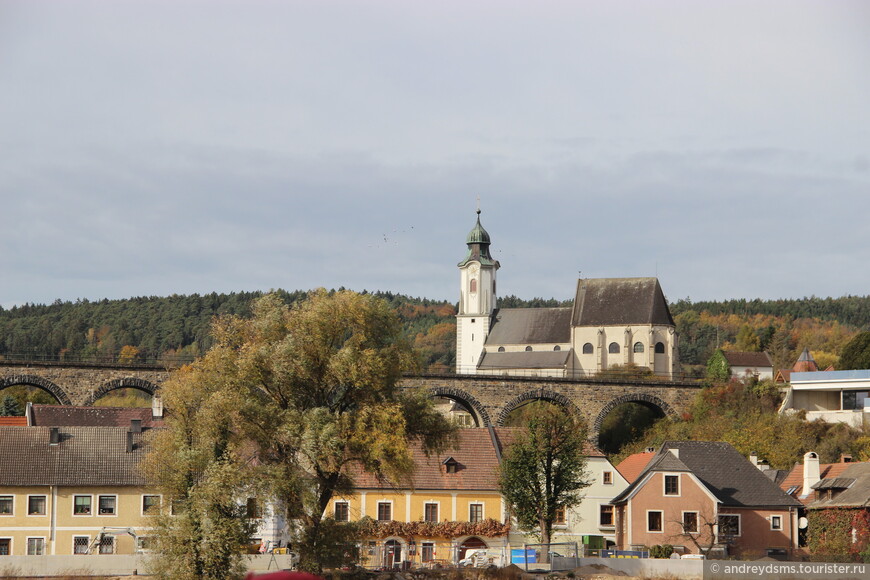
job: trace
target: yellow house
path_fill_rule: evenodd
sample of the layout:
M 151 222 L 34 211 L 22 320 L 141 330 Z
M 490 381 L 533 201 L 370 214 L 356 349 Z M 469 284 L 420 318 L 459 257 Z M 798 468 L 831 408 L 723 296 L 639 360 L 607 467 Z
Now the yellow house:
M 497 467 L 510 430 L 500 429 L 460 429 L 458 447 L 438 455 L 426 456 L 418 446 L 412 449 L 416 467 L 411 481 L 399 486 L 364 472 L 352 473 L 355 491 L 348 496 L 335 498 L 326 515 L 341 521 L 352 521 L 369 518 L 368 538 L 364 544 L 362 558 L 368 566 L 389 568 L 401 565 L 422 565 L 453 564 L 466 557 L 470 550 L 487 550 L 491 556 L 506 556 L 508 528 L 506 506 L 498 490 Z
M 0 429 L 0 555 L 132 554 L 147 548 L 147 527 L 145 512 L 161 502 L 160 496 L 150 491 L 138 469 L 139 462 L 145 453 L 143 435 L 139 429 L 128 427 L 68 426 L 63 427 L 9 426 Z

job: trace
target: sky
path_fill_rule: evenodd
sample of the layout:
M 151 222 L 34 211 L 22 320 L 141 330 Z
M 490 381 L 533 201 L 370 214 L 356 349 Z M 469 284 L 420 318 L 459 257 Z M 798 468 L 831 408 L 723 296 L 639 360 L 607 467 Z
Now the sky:
M 388 291 L 433 299 L 458 301 L 459 269 L 478 204 L 499 268 L 499 292 L 524 298 L 571 298 L 578 277 L 658 276 L 669 300 L 870 295 L 870 2 L 856 1 L 453 1 L 0 0 L 0 305 L 141 296 L 321 287 Z

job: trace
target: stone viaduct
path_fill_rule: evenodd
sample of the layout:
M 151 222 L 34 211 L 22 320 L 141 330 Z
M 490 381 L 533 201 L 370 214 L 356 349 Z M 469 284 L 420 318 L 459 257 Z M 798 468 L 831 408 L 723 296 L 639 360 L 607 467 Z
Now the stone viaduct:
M 473 415 L 478 426 L 501 426 L 512 411 L 533 400 L 543 400 L 560 405 L 586 420 L 592 438 L 597 439 L 604 418 L 621 403 L 634 402 L 657 410 L 663 415 L 676 418 L 686 411 L 700 387 L 699 383 L 686 381 L 676 382 L 603 379 L 587 378 L 581 380 L 472 375 L 419 375 L 403 378 L 402 385 L 406 388 L 424 388 L 434 397 L 443 397 L 457 402 Z M 154 395 L 171 372 L 155 366 L 127 366 L 103 364 L 35 363 L 0 361 L 0 390 L 15 385 L 28 385 L 47 391 L 63 405 L 89 405 L 104 395 L 118 388 L 133 388 Z

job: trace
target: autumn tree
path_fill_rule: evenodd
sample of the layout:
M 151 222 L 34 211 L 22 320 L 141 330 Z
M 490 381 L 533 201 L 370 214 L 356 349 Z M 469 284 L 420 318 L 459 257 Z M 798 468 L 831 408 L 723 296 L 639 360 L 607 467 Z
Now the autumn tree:
M 341 531 L 325 515 L 333 496 L 352 490 L 351 468 L 360 468 L 396 481 L 404 481 L 414 468 L 408 443 L 416 439 L 426 451 L 437 451 L 451 442 L 455 427 L 436 411 L 424 393 L 404 393 L 397 382 L 416 360 L 402 335 L 397 315 L 383 299 L 346 291 L 331 293 L 319 289 L 290 307 L 277 295 L 269 294 L 253 302 L 251 319 L 229 316 L 216 321 L 213 332 L 214 346 L 193 366 L 194 371 L 181 374 L 173 387 L 183 392 L 205 384 L 214 389 L 208 399 L 225 411 L 222 422 L 227 443 L 222 445 L 226 461 L 241 465 L 255 476 L 239 485 L 258 480 L 263 493 L 286 511 L 287 520 L 298 523 L 297 537 L 302 569 L 318 571 L 329 564 Z M 251 453 L 257 461 L 246 461 L 245 453 Z M 167 408 L 175 412 L 167 399 Z
M 586 463 L 585 447 L 587 432 L 583 424 L 559 408 L 552 405 L 537 405 L 526 415 L 527 425 L 505 452 L 499 471 L 499 481 L 500 489 L 520 529 L 534 533 L 545 544 L 550 543 L 554 523 L 560 510 L 567 510 L 579 504 L 582 499 L 582 490 L 589 485 L 585 469 Z
M 727 381 L 731 375 L 731 368 L 722 350 L 721 349 L 714 352 L 714 353 L 707 362 L 707 370 L 706 375 L 708 379 L 716 381 Z

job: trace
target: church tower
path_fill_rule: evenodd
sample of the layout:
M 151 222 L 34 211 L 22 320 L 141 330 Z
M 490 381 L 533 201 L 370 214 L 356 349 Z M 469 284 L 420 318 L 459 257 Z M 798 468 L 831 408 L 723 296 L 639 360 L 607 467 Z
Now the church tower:
M 483 347 L 490 328 L 491 316 L 496 307 L 496 271 L 501 265 L 489 255 L 490 237 L 480 222 L 480 209 L 478 209 L 476 226 L 469 232 L 466 240 L 468 251 L 465 259 L 458 264 L 460 271 L 460 298 L 457 319 L 457 334 L 456 373 L 461 374 L 476 374 L 478 362 L 483 351 Z

